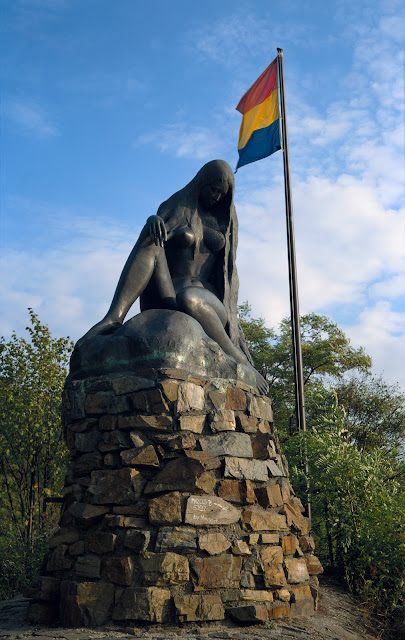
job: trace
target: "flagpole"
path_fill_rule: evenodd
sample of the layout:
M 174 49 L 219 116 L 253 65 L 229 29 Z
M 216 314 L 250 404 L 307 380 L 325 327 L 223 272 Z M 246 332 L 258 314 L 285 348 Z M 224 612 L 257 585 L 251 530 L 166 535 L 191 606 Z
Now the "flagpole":
M 298 292 L 295 246 L 293 216 L 288 143 L 286 108 L 285 103 L 284 78 L 283 67 L 283 52 L 282 48 L 277 48 L 278 54 L 277 58 L 280 94 L 280 116 L 282 128 L 282 140 L 285 196 L 287 236 L 289 283 L 292 339 L 292 350 L 294 369 L 294 379 L 296 414 L 297 424 L 299 431 L 306 431 L 305 407 L 303 373 Z M 307 454 L 305 450 L 305 472 L 307 480 L 307 507 L 308 517 L 311 518 L 311 508 L 309 491 L 308 472 L 309 474 Z

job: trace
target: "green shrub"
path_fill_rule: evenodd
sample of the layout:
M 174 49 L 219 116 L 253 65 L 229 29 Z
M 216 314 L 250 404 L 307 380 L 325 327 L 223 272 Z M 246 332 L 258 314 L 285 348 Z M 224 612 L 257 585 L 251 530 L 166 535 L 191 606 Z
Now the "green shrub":
M 10 538 L 0 540 L 0 600 L 9 599 L 20 594 L 35 581 L 40 572 L 41 566 L 48 547 L 48 537 L 43 537 L 36 539 L 34 544 L 31 549 L 21 544 L 14 538 Z
M 61 417 L 61 407 L 62 393 L 70 351 L 73 346 L 68 338 L 54 338 L 47 326 L 42 324 L 33 311 L 29 310 L 30 324 L 27 328 L 28 339 L 17 337 L 14 331 L 9 342 L 0 337 L 0 591 L 1 597 L 8 598 L 22 591 L 32 580 L 39 568 L 47 541 L 58 520 L 59 507 L 47 505 L 46 498 L 61 495 L 67 459 L 67 451 L 63 436 Z
M 319 402 L 318 425 L 312 424 L 310 432 L 292 437 L 287 447 L 291 458 L 297 461 L 301 452 L 306 450 L 309 462 L 309 473 L 313 526 L 318 545 L 318 553 L 323 563 L 338 569 L 342 572 L 351 590 L 361 598 L 373 612 L 388 615 L 394 614 L 405 603 L 405 498 L 404 485 L 405 471 L 404 464 L 382 449 L 375 449 L 369 452 L 359 449 L 345 426 L 345 410 L 338 405 L 335 393 L 323 390 L 314 401 Z M 293 486 L 304 487 L 303 473 L 296 463 L 291 469 Z

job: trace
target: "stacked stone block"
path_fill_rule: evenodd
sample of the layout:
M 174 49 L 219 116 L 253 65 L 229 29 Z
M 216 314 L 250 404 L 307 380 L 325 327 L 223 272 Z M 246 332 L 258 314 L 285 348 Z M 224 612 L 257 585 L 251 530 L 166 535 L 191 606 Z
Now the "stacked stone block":
M 287 463 L 274 432 L 270 399 L 259 396 L 244 383 L 221 379 L 207 380 L 195 378 L 181 369 L 147 370 L 133 374 L 118 374 L 69 382 L 65 388 L 64 417 L 67 444 L 70 450 L 70 463 L 64 487 L 64 507 L 59 528 L 51 541 L 36 599 L 31 603 L 29 615 L 33 622 L 56 622 L 72 627 L 111 625 L 122 627 L 136 623 L 181 623 L 223 620 L 226 615 L 238 622 L 255 623 L 282 617 L 310 615 L 316 606 L 318 587 L 317 575 L 323 570 L 315 555 L 308 519 L 289 482 Z

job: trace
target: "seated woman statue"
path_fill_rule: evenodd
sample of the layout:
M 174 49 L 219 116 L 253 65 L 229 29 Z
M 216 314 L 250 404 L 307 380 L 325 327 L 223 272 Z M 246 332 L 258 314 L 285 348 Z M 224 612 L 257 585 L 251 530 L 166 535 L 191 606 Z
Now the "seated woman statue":
M 233 202 L 234 188 L 234 176 L 231 168 L 224 160 L 214 160 L 204 165 L 189 184 L 161 204 L 156 214 L 149 217 L 123 269 L 110 307 L 105 317 L 91 329 L 77 344 L 77 348 L 94 336 L 111 333 L 121 326 L 131 306 L 140 297 L 141 312 L 150 309 L 168 309 L 184 312 L 198 321 L 207 335 L 217 343 L 227 355 L 254 372 L 258 391 L 265 394 L 268 389 L 267 383 L 254 368 L 243 334 L 237 320 L 237 309 L 238 279 L 235 262 L 237 239 L 237 218 Z

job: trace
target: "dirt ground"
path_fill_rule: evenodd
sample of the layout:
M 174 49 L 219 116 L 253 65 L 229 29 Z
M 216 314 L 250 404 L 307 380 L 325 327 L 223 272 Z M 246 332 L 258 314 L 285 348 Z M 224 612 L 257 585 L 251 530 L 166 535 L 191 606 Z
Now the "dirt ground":
M 284 620 L 277 623 L 270 622 L 263 625 L 237 627 L 230 624 L 190 625 L 179 627 L 138 626 L 123 630 L 102 629 L 98 630 L 84 629 L 38 628 L 27 624 L 24 620 L 29 600 L 21 596 L 0 603 L 0 640 L 128 640 L 132 637 L 148 640 L 174 640 L 181 637 L 185 640 L 376 640 L 381 637 L 381 631 L 378 627 L 378 623 L 363 612 L 356 601 L 338 581 L 330 577 L 324 576 L 320 578 L 320 598 L 318 610 L 313 616 L 290 621 Z M 405 640 L 405 633 L 396 632 L 396 640 Z

